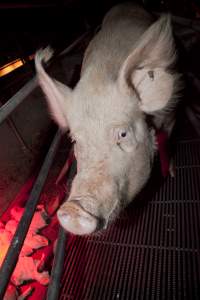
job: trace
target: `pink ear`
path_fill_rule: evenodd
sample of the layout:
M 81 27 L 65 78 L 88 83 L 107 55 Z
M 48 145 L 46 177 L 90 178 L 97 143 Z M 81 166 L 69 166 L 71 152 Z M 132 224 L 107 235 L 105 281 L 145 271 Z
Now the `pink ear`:
M 152 71 L 145 68 L 141 70 L 137 70 L 133 73 L 132 80 L 139 96 L 140 100 L 139 105 L 142 111 L 148 113 L 159 110 L 163 109 L 167 106 L 169 101 L 172 97 L 174 89 L 174 76 L 161 68 L 156 68 Z
M 133 51 L 127 58 L 122 66 L 119 75 L 119 83 L 121 90 L 127 93 L 136 93 L 139 99 L 140 108 L 145 112 L 151 112 L 165 108 L 168 104 L 174 93 L 174 88 L 177 76 L 172 74 L 166 69 L 174 62 L 176 57 L 175 52 L 174 44 L 169 16 L 163 16 L 146 30 L 138 43 L 137 47 Z
M 52 54 L 51 49 L 47 48 L 43 50 L 39 50 L 36 54 L 35 59 L 35 64 L 39 83 L 42 89 L 46 96 L 50 112 L 51 112 L 52 116 L 54 119 L 62 129 L 68 129 L 67 112 L 69 109 L 69 104 L 71 93 L 71 89 L 66 86 L 58 81 L 54 80 L 47 74 L 42 65 L 42 61 L 46 61 L 50 58 Z

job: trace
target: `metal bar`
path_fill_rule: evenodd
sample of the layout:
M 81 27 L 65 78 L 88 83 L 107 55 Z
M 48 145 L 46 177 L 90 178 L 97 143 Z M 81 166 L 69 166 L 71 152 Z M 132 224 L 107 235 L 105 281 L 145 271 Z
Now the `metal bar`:
M 56 248 L 52 270 L 51 275 L 51 280 L 48 287 L 47 296 L 46 300 L 55 300 L 59 299 L 60 288 L 61 282 L 61 278 L 63 270 L 64 264 L 65 253 L 66 237 L 66 233 L 63 228 L 60 227 L 58 240 Z M 74 159 L 69 172 L 68 182 L 70 186 L 76 173 L 77 167 L 77 163 L 75 159 Z
M 61 280 L 62 272 L 64 264 L 65 252 L 66 237 L 66 233 L 62 227 L 61 228 L 60 226 L 58 239 L 53 264 L 51 275 L 51 279 L 49 285 L 47 293 L 47 300 L 54 300 L 58 299 L 59 295 Z
M 37 85 L 37 78 L 35 77 L 32 79 L 27 83 L 13 96 L 0 108 L 0 124 L 9 116 L 24 99 L 32 92 Z M 75 48 L 90 32 L 91 31 L 88 31 L 82 35 L 77 39 L 63 51 L 59 54 L 59 56 L 63 56 L 67 54 Z
M 32 219 L 35 210 L 44 184 L 46 179 L 54 157 L 60 141 L 61 136 L 61 132 L 58 130 L 53 140 L 45 159 L 38 176 L 32 190 L 26 205 L 24 213 L 20 221 L 7 253 L 0 270 L 0 299 L 3 299 L 9 280 L 15 267 L 22 247 Z
M 13 96 L 0 108 L 0 125 L 15 109 L 24 99 L 26 97 L 30 94 L 37 85 L 37 81 L 36 78 L 33 78 L 27 83 Z
M 59 54 L 59 56 L 63 56 L 67 54 L 72 50 L 85 38 L 91 33 L 91 30 L 89 30 L 87 31 L 78 38 L 68 47 Z

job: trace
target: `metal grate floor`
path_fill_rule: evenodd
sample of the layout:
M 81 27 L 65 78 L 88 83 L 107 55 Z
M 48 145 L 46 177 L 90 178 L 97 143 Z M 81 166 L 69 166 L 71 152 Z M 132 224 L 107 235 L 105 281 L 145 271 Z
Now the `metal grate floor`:
M 194 300 L 200 298 L 200 139 L 190 141 L 181 141 L 177 143 L 175 159 L 176 169 L 175 179 L 169 177 L 163 182 L 159 182 L 156 177 L 149 185 L 151 190 L 153 185 L 156 189 L 151 193 L 148 187 L 142 196 L 144 201 L 137 201 L 127 209 L 105 233 L 98 236 L 86 238 L 73 237 L 68 244 L 61 290 L 60 300 L 65 300 L 69 299 L 78 300 L 82 299 L 87 300 L 133 299 L 138 300 L 142 299 L 147 300 L 179 300 L 190 299 Z

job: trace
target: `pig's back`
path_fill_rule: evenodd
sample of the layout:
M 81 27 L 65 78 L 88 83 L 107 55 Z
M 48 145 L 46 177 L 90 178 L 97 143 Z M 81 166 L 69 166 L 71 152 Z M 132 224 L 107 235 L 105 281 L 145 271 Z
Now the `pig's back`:
M 120 66 L 135 47 L 140 37 L 151 24 L 153 20 L 152 16 L 145 11 L 141 7 L 131 4 L 123 4 L 115 7 L 108 12 L 103 21 L 102 28 L 90 43 L 86 51 L 83 62 L 82 69 L 82 75 L 87 71 L 96 77 L 94 73 L 98 72 L 98 76 L 107 80 L 109 78 L 115 79 L 118 75 Z

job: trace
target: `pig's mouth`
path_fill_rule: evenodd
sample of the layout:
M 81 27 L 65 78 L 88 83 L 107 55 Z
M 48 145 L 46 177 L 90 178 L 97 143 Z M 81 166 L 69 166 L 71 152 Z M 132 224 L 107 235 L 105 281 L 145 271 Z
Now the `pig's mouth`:
M 105 219 L 100 217 L 98 217 L 91 213 L 82 206 L 79 200 L 75 199 L 72 199 L 72 200 L 65 202 L 60 208 L 57 213 L 58 219 L 62 227 L 67 231 L 73 234 L 78 235 L 88 235 L 96 232 L 105 228 L 107 223 Z

